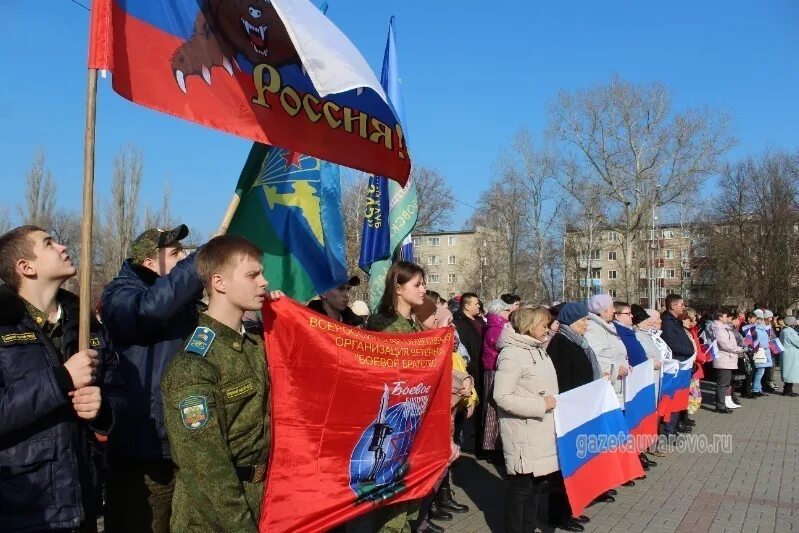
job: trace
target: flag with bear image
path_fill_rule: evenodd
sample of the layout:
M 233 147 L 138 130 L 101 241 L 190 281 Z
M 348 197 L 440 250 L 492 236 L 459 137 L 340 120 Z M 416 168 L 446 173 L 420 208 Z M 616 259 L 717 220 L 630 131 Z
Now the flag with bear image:
M 263 250 L 262 263 L 271 287 L 280 289 L 287 295 L 300 301 L 305 301 L 348 280 L 345 251 L 339 172 L 339 167 L 313 157 L 254 142 L 235 189 L 240 201 L 226 233 L 245 237 Z
M 452 330 L 444 328 L 412 334 L 377 333 L 347 326 L 313 311 L 286 297 L 263 306 L 265 349 L 270 374 L 271 448 L 259 530 L 265 533 L 279 531 L 306 533 L 330 530 L 376 508 L 422 498 L 429 493 L 447 466 L 451 451 L 450 416 L 452 360 Z
M 309 0 L 251 0 L 243 3 L 224 0 L 181 1 L 144 0 L 93 0 L 89 44 L 89 68 L 111 71 L 113 91 L 130 101 L 167 114 L 255 141 L 277 146 L 406 183 L 412 165 L 400 120 L 371 68 L 351 41 Z

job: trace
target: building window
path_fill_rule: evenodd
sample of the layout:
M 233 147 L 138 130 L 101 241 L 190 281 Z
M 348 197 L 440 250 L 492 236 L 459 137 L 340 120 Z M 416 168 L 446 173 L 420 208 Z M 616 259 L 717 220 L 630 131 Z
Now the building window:
M 456 236 L 449 236 L 448 239 L 448 246 L 452 246 L 456 244 Z
M 418 265 L 420 265 L 422 260 L 420 255 L 414 255 L 414 263 Z
M 613 231 L 609 231 L 608 233 L 607 231 L 607 240 L 612 242 L 616 242 L 619 240 L 619 236 L 617 232 Z
M 689 258 L 689 249 L 686 248 L 681 250 L 681 258 L 685 259 L 688 258 Z
M 418 237 L 413 237 L 412 240 L 413 245 L 415 248 L 418 247 L 422 246 L 422 239 Z
M 689 270 L 684 270 L 683 269 L 682 274 L 683 279 L 690 279 L 691 277 L 691 271 Z
M 674 259 L 675 255 L 675 254 L 674 250 L 668 249 L 669 250 L 665 250 L 665 258 L 668 259 Z
M 593 260 L 599 260 L 600 258 L 600 250 L 596 249 L 591 251 L 590 258 Z
M 448 258 L 448 264 L 451 265 L 455 265 L 456 263 L 456 256 L 454 255 L 449 255 Z
M 456 274 L 452 273 L 448 274 L 448 283 L 450 283 L 451 284 L 456 282 Z
M 615 251 L 611 251 L 609 252 L 608 253 L 608 260 L 612 261 L 617 260 L 617 252 Z
M 617 290 L 615 289 L 609 289 L 608 292 L 609 296 L 610 296 L 615 299 L 617 296 Z
M 439 274 L 428 274 L 427 277 L 427 281 L 432 284 L 438 284 L 439 282 Z
M 675 269 L 666 269 L 665 273 L 666 273 L 665 277 L 669 279 L 672 279 L 676 277 L 675 274 Z
M 591 274 L 591 279 L 598 280 L 602 279 L 601 278 L 601 273 L 600 269 L 592 269 Z
M 439 256 L 435 255 L 433 256 L 428 256 L 427 259 L 427 264 L 430 265 L 438 265 L 440 264 L 440 260 Z
M 428 237 L 427 241 L 428 246 L 439 246 L 440 242 L 440 238 L 438 237 Z
M 674 231 L 670 229 L 664 229 L 662 233 L 664 239 L 673 239 L 674 237 Z
M 617 271 L 615 270 L 609 270 L 608 273 L 608 279 L 617 279 Z

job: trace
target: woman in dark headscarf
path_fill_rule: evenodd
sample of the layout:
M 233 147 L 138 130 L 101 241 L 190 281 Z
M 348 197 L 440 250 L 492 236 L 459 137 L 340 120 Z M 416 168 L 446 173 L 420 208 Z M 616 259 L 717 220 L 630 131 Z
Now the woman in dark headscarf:
M 601 371 L 596 356 L 583 336 L 588 326 L 588 308 L 583 302 L 571 302 L 562 305 L 557 316 L 559 327 L 547 346 L 547 352 L 550 356 L 558 379 L 558 392 L 562 393 L 588 383 L 601 377 Z M 574 518 L 566 496 L 562 475 L 558 472 L 552 475 L 549 498 L 549 516 L 551 525 L 570 531 L 581 531 L 581 523 L 588 523 L 588 518 L 582 515 Z M 614 501 L 613 496 L 604 493 L 597 501 Z
M 554 364 L 558 378 L 559 392 L 562 393 L 590 382 L 602 376 L 596 356 L 583 336 L 588 324 L 588 307 L 582 302 L 571 302 L 563 305 L 558 315 L 559 329 L 549 343 L 547 350 Z

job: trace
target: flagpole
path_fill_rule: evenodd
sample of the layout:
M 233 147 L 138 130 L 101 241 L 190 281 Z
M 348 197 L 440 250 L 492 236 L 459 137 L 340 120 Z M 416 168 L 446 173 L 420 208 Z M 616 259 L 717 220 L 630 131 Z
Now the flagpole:
M 92 239 L 94 196 L 95 137 L 96 115 L 97 69 L 89 68 L 87 84 L 86 115 L 84 150 L 83 187 L 82 206 L 83 212 L 81 228 L 81 245 L 79 281 L 80 285 L 79 298 L 79 350 L 85 350 L 89 348 L 89 332 L 92 309 L 90 305 L 92 282 Z
M 219 229 L 217 235 L 223 235 L 226 233 L 240 202 L 241 197 L 235 192 L 230 202 L 226 211 Z

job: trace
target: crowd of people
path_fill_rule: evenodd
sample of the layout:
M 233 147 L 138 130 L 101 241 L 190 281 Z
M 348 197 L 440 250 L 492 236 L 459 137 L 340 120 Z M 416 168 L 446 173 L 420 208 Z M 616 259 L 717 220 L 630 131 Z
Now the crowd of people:
M 108 532 L 257 531 L 270 445 L 269 374 L 264 357 L 258 312 L 266 299 L 280 299 L 280 291 L 269 292 L 260 261 L 261 251 L 242 237 L 218 236 L 187 256 L 181 242 L 189 233 L 184 224 L 171 230 L 149 229 L 136 238 L 116 278 L 103 290 L 90 330 L 89 349 L 78 350 L 78 299 L 60 287 L 77 272 L 66 249 L 41 227 L 19 226 L 0 238 L 0 531 L 96 531 L 96 518 L 102 514 Z M 504 294 L 483 304 L 478 294 L 466 293 L 448 300 L 427 288 L 424 268 L 399 260 L 388 270 L 382 300 L 373 314 L 363 302 L 350 302 L 350 289 L 361 281 L 355 276 L 311 301 L 308 307 L 337 321 L 374 331 L 408 333 L 451 326 L 454 332 L 451 425 L 451 466 L 463 451 L 499 465 L 506 475 L 505 528 L 508 532 L 532 531 L 543 522 L 568 531 L 582 531 L 589 518 L 573 514 L 566 496 L 555 443 L 554 412 L 558 394 L 600 379 L 608 379 L 623 405 L 623 382 L 633 367 L 651 359 L 657 375 L 666 359 L 695 360 L 695 385 L 713 367 L 717 413 L 729 413 L 740 407 L 739 397 L 756 398 L 776 391 L 772 367 L 780 364 L 785 396 L 796 396 L 791 386 L 799 377 L 799 336 L 793 316 L 778 321 L 770 311 L 758 309 L 746 314 L 722 307 L 699 316 L 677 295 L 668 295 L 662 311 L 618 301 L 600 293 L 586 302 L 564 302 L 553 305 L 525 304 L 518 295 Z M 444 531 L 442 524 L 470 508 L 457 500 L 447 467 L 426 499 L 383 506 L 340 527 L 339 531 L 375 532 Z M 687 409 L 663 421 L 661 431 L 668 442 L 692 431 L 699 396 Z M 638 454 L 644 471 L 656 466 L 664 450 L 652 447 Z M 596 498 L 611 503 L 617 493 L 615 488 Z

